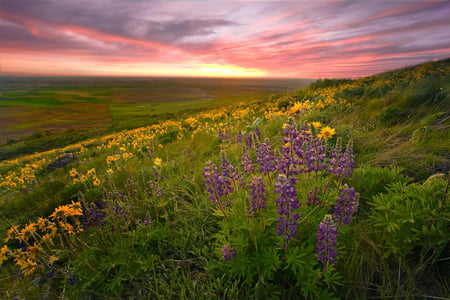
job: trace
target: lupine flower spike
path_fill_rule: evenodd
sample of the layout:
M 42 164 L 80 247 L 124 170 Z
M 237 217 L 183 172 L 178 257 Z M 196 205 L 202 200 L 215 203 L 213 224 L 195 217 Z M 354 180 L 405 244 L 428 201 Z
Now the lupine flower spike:
M 328 214 L 324 217 L 323 221 L 319 224 L 318 231 L 316 236 L 317 240 L 316 244 L 318 256 L 317 260 L 322 262 L 325 269 L 328 262 L 336 264 L 337 251 L 336 250 L 336 239 L 338 231 L 337 232 L 337 227 L 334 223 L 332 216 Z

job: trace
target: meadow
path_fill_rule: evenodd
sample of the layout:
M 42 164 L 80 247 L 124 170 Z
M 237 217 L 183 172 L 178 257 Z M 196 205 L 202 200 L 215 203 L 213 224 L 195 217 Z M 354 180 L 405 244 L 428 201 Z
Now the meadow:
M 450 63 L 448 59 L 358 79 L 322 79 L 295 91 L 256 96 L 251 95 L 211 108 L 207 100 L 196 102 L 207 93 L 194 85 L 184 87 L 195 94 L 192 98 L 199 106 L 167 102 L 161 113 L 173 103 L 176 113 L 146 126 L 98 135 L 57 148 L 0 162 L 0 298 L 11 299 L 364 299 L 448 299 L 450 295 L 450 190 Z M 73 162 L 54 171 L 46 166 L 69 152 L 78 158 Z M 131 125 L 141 111 L 137 102 L 121 121 Z M 138 98 L 145 98 L 149 90 L 134 90 Z
M 312 80 L 302 79 L 233 79 L 211 78 L 94 77 L 52 77 L 0 76 L 0 160 L 13 158 L 18 155 L 31 154 L 69 145 L 92 137 L 153 124 L 170 119 L 182 118 L 204 110 L 213 109 L 241 101 L 246 101 L 263 97 L 274 92 L 294 91 L 309 84 Z

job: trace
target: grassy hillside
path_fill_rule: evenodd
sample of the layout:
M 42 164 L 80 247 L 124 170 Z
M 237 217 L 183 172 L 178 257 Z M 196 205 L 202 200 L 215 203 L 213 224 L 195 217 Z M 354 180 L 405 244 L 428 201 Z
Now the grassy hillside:
M 449 223 L 450 215 L 449 191 L 450 59 L 354 80 L 321 79 L 298 91 L 199 112 L 144 127 L 94 138 L 65 147 L 0 163 L 0 237 L 5 243 L 0 245 L 0 298 L 37 299 L 238 299 L 336 299 L 399 298 L 403 299 L 444 298 L 450 295 Z M 74 153 L 78 160 L 52 171 L 46 166 L 66 153 Z

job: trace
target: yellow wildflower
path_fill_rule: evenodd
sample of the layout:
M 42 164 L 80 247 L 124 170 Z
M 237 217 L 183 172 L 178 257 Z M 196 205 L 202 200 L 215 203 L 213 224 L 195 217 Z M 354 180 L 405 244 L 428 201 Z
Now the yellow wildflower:
M 96 178 L 93 183 L 95 187 L 96 186 L 99 186 L 101 182 L 100 181 L 98 178 Z
M 36 228 L 37 224 L 35 223 L 29 223 L 25 228 L 21 230 L 20 234 L 20 238 L 24 240 L 25 240 L 33 236 L 37 229 Z
M 4 245 L 0 250 L 0 265 L 9 258 L 7 256 L 8 250 L 8 249 L 6 245 Z
M 41 217 L 39 219 L 38 217 L 37 224 L 40 230 L 44 231 L 47 227 L 48 220 Z
M 96 172 L 95 168 L 93 168 L 89 170 L 88 169 L 87 176 L 91 176 L 94 177 L 96 173 Z
M 31 260 L 31 258 L 28 258 L 26 261 L 25 258 L 17 258 L 16 260 L 16 264 L 20 266 L 22 270 L 22 274 L 26 276 L 32 274 L 34 271 L 37 264 L 36 262 Z
M 316 129 L 322 126 L 321 122 L 312 122 L 313 127 Z
M 43 250 L 43 248 L 38 245 L 37 246 L 35 242 L 34 245 L 29 247 L 28 246 L 28 250 L 30 254 L 30 258 L 35 259 L 38 252 Z
M 335 129 L 331 128 L 327 126 L 323 128 L 322 128 L 319 135 L 317 136 L 321 139 L 326 139 L 324 140 L 331 138 L 335 133 Z
M 70 172 L 70 176 L 73 177 L 75 177 L 77 174 L 77 172 L 75 168 L 73 168 Z
M 67 217 L 71 215 L 72 209 L 67 206 L 59 206 L 59 207 L 55 209 L 55 210 L 50 216 L 50 218 L 57 219 L 62 219 L 63 217 Z
M 6 244 L 9 240 L 10 240 L 14 239 L 19 233 L 18 228 L 20 227 L 17 225 L 12 227 L 8 230 L 7 235 L 7 236 L 4 241 L 5 241 Z
M 161 144 L 158 145 L 159 148 L 163 148 L 163 145 Z
M 154 163 L 156 166 L 160 166 L 162 162 L 162 159 L 160 158 L 156 158 L 154 159 Z

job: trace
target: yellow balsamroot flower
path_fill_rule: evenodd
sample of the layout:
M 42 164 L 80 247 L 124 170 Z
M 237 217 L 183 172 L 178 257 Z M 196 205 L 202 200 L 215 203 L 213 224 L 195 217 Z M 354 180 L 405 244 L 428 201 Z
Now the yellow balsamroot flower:
M 114 172 L 111 168 L 107 169 L 106 173 L 107 172 L 109 174 L 113 174 Z
M 50 218 L 57 219 L 61 219 L 70 215 L 70 211 L 72 210 L 66 206 L 59 206 L 59 207 L 55 209 L 55 210 L 50 216 Z
M 322 126 L 321 122 L 312 122 L 312 126 L 316 129 L 321 127 Z
M 91 177 L 95 176 L 96 172 L 95 168 L 90 169 L 92 170 L 88 170 L 87 175 L 88 176 L 93 176 Z
M 162 162 L 162 159 L 160 158 L 155 158 L 154 161 L 154 165 L 156 166 L 160 166 Z
M 61 219 L 67 217 L 82 215 L 82 211 L 81 206 L 79 202 L 72 202 L 72 204 L 68 205 L 60 206 L 57 208 L 55 210 L 50 216 L 50 218 L 57 219 Z
M 159 148 L 163 148 L 163 145 L 161 144 L 158 145 Z
M 70 172 L 70 176 L 73 177 L 74 177 L 78 174 L 75 168 L 73 168 Z
M 28 246 L 28 250 L 30 254 L 30 258 L 35 259 L 38 252 L 43 250 L 43 248 L 38 245 L 37 246 L 35 242 L 34 245 L 29 247 Z
M 29 223 L 26 227 L 22 229 L 20 233 L 20 237 L 22 240 L 26 240 L 32 237 L 36 231 L 37 229 L 37 224 L 35 223 Z
M 37 222 L 36 220 L 38 226 L 40 230 L 45 231 L 47 227 L 48 222 L 49 222 L 48 220 L 41 217 L 37 219 Z
M 81 203 L 79 202 L 75 202 L 71 201 L 73 202 L 69 205 L 68 206 L 71 210 L 71 216 L 82 215 L 83 215 L 83 212 L 81 207 Z
M 6 243 L 10 240 L 14 239 L 19 233 L 18 228 L 20 227 L 17 225 L 12 227 L 8 230 L 7 235 L 7 236 L 4 241 Z
M 319 135 L 317 136 L 321 139 L 325 139 L 325 140 L 330 138 L 336 133 L 334 129 L 327 126 L 322 128 Z
M 123 153 L 122 156 L 124 158 L 129 158 L 129 154 L 127 153 Z
M 37 264 L 37 263 L 30 258 L 29 257 L 26 261 L 24 258 L 19 258 L 21 259 L 16 259 L 16 264 L 19 265 L 22 270 L 22 274 L 26 276 L 32 274 L 34 271 Z
M 8 250 L 8 249 L 6 245 L 5 245 L 1 248 L 0 249 L 0 264 L 1 266 L 4 260 L 5 262 L 8 258 L 7 256 Z
M 95 187 L 96 186 L 99 186 L 101 182 L 100 181 L 98 178 L 96 178 L 93 183 Z

